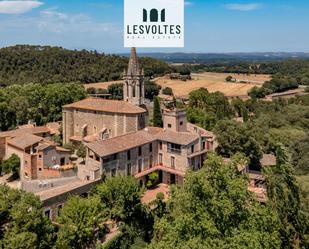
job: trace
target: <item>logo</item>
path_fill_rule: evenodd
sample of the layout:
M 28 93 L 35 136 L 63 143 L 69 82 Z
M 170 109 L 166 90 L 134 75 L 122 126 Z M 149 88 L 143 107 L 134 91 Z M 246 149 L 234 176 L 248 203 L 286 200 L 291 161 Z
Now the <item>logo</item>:
M 184 0 L 125 0 L 124 9 L 124 47 L 184 47 Z
M 159 18 L 159 14 L 157 13 L 159 13 L 157 9 L 153 9 L 151 10 L 150 11 L 150 22 L 158 22 Z M 143 9 L 143 22 L 147 22 L 148 20 L 148 13 L 146 9 Z M 160 17 L 161 22 L 165 22 L 165 9 L 162 9 L 160 13 L 161 17 L 161 19 Z

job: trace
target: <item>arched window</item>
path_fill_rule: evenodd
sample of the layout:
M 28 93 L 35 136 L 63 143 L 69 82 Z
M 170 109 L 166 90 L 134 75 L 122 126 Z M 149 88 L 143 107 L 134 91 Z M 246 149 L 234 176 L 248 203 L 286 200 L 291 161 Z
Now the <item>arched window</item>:
M 158 10 L 156 9 L 152 9 L 150 12 L 150 22 L 158 22 Z
M 132 89 L 133 91 L 133 97 L 136 97 L 136 85 L 134 84 Z

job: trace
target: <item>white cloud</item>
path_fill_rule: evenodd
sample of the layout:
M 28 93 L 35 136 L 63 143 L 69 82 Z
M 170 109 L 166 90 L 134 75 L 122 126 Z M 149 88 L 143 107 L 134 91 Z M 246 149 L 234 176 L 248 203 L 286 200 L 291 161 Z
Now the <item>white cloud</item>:
M 41 11 L 40 14 L 42 17 L 51 18 L 64 19 L 62 20 L 67 19 L 68 19 L 68 15 L 64 13 L 56 11 L 57 10 L 51 9 L 48 9 Z
M 262 7 L 262 4 L 258 3 L 254 3 L 242 4 L 234 3 L 232 4 L 227 4 L 226 3 L 225 8 L 232 10 L 245 11 L 252 11 L 258 9 Z
M 44 3 L 36 0 L 32 1 L 24 0 L 14 1 L 16 0 L 6 0 L 4 1 L 0 1 L 0 14 L 20 14 L 25 13 L 32 10 L 33 9 L 41 6 Z
M 37 19 L 37 26 L 41 32 L 64 33 L 71 33 L 77 32 L 81 33 L 104 32 L 113 32 L 118 31 L 114 24 L 108 23 L 104 23 L 96 22 L 90 17 L 86 15 L 82 14 L 69 14 L 57 11 L 54 7 L 53 9 L 47 9 L 40 12 L 40 18 Z

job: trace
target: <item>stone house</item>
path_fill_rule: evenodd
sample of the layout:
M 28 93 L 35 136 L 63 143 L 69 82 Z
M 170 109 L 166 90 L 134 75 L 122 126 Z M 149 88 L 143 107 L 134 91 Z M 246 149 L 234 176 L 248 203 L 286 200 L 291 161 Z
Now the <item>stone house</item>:
M 42 179 L 55 178 L 65 176 L 70 176 L 75 174 L 73 168 L 70 162 L 71 151 L 65 149 L 54 144 L 54 143 L 43 138 L 29 133 L 24 133 L 26 134 L 16 136 L 12 139 L 7 139 L 5 146 L 5 159 L 10 158 L 13 154 L 17 155 L 20 159 L 20 176 L 21 180 L 27 180 Z
M 110 139 L 92 142 L 86 144 L 87 149 L 86 168 L 88 164 L 93 167 L 88 172 L 88 177 L 93 169 L 100 170 L 101 174 L 108 176 L 125 175 L 133 175 L 142 182 L 146 182 L 150 173 L 157 172 L 159 177 L 159 182 L 169 184 L 182 184 L 186 171 L 199 169 L 207 157 L 207 153 L 214 150 L 215 143 L 214 134 L 192 124 L 187 123 L 184 110 L 174 110 L 166 110 L 163 112 L 164 128 L 148 127 L 142 130 L 134 132 Z M 84 177 L 87 177 L 87 170 L 84 171 Z

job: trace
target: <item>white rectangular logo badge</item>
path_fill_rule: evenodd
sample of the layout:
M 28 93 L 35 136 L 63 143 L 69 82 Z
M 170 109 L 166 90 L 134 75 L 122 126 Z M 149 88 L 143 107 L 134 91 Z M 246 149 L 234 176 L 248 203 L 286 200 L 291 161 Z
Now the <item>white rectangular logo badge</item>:
M 124 47 L 184 47 L 184 0 L 124 0 Z

